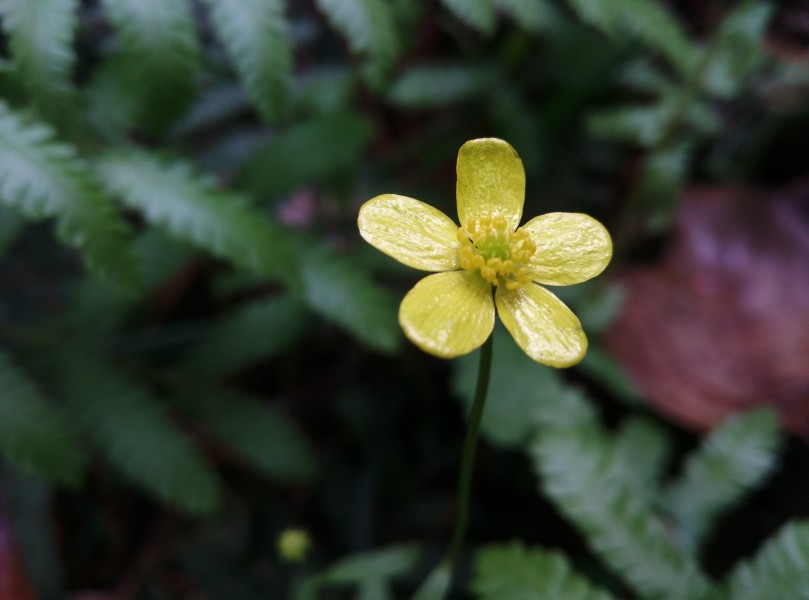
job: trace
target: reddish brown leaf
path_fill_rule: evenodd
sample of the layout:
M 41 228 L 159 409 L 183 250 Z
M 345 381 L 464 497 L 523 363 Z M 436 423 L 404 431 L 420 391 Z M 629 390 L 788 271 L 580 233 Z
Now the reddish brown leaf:
M 627 301 L 605 342 L 635 383 L 659 410 L 685 425 L 701 429 L 710 427 L 736 411 L 767 403 L 777 408 L 785 425 L 803 437 L 809 437 L 809 186 L 803 185 L 778 194 L 757 193 L 736 188 L 691 191 L 683 200 L 670 250 L 661 265 L 626 270 L 619 278 L 627 288 Z

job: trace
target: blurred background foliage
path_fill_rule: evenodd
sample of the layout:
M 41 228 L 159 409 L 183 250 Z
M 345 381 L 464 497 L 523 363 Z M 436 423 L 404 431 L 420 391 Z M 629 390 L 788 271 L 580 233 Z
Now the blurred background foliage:
M 454 159 L 462 142 L 483 135 L 505 138 L 520 152 L 528 177 L 526 215 L 560 210 L 589 212 L 607 224 L 616 242 L 616 257 L 605 278 L 558 292 L 579 313 L 592 344 L 584 364 L 562 373 L 532 363 L 499 331 L 475 487 L 471 540 L 451 597 L 493 599 L 793 599 L 809 597 L 809 456 L 804 442 L 779 428 L 786 401 L 764 388 L 755 410 L 729 416 L 703 437 L 649 403 L 655 394 L 634 388 L 602 341 L 623 306 L 622 268 L 655 264 L 670 245 L 683 192 L 699 184 L 776 188 L 805 178 L 809 103 L 806 4 L 674 0 L 0 0 L 0 528 L 0 596 L 5 599 L 410 598 L 440 558 L 452 528 L 455 476 L 477 357 L 447 363 L 424 355 L 403 341 L 396 320 L 398 301 L 419 276 L 362 244 L 354 224 L 360 203 L 384 191 L 416 196 L 454 216 Z M 279 534 L 292 526 L 307 529 L 313 546 L 302 563 L 287 562 L 275 549 Z M 439 571 L 418 597 L 439 598 L 448 584 Z M 807 230 L 805 194 L 794 226 Z M 805 383 L 809 354 L 796 357 Z

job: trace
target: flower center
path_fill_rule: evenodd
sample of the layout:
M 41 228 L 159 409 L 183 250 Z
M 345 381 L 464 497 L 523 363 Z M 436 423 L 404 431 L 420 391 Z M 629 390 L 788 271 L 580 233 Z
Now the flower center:
M 463 269 L 472 272 L 478 271 L 485 280 L 497 287 L 501 282 L 510 290 L 515 290 L 530 282 L 531 278 L 528 272 L 528 263 L 536 248 L 526 232 L 519 229 L 511 232 L 504 217 L 497 215 L 493 217 L 485 216 L 478 219 L 470 218 L 465 225 L 458 229 L 457 235 L 460 245 L 458 252 L 459 261 Z

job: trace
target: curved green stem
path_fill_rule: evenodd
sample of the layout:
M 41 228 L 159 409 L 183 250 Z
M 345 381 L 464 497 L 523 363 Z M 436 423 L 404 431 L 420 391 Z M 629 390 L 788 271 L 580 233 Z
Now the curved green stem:
M 480 424 L 484 409 L 489 382 L 492 358 L 493 335 L 490 336 L 481 348 L 477 382 L 476 389 L 463 448 L 457 495 L 457 517 L 448 555 L 447 560 L 450 565 L 454 565 L 463 544 L 469 520 L 470 496 L 471 479 L 476 447 Z

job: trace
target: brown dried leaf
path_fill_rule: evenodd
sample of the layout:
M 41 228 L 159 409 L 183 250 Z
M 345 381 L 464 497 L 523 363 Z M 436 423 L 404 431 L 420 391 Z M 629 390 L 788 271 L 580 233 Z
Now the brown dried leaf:
M 682 201 L 672 245 L 662 264 L 628 270 L 618 277 L 626 285 L 627 297 L 623 310 L 606 337 L 606 345 L 624 367 L 629 376 L 659 410 L 685 425 L 700 429 L 709 428 L 734 412 L 762 404 L 774 405 L 786 426 L 803 437 L 809 437 L 809 186 L 803 185 L 778 194 L 758 193 L 736 187 L 691 191 Z

